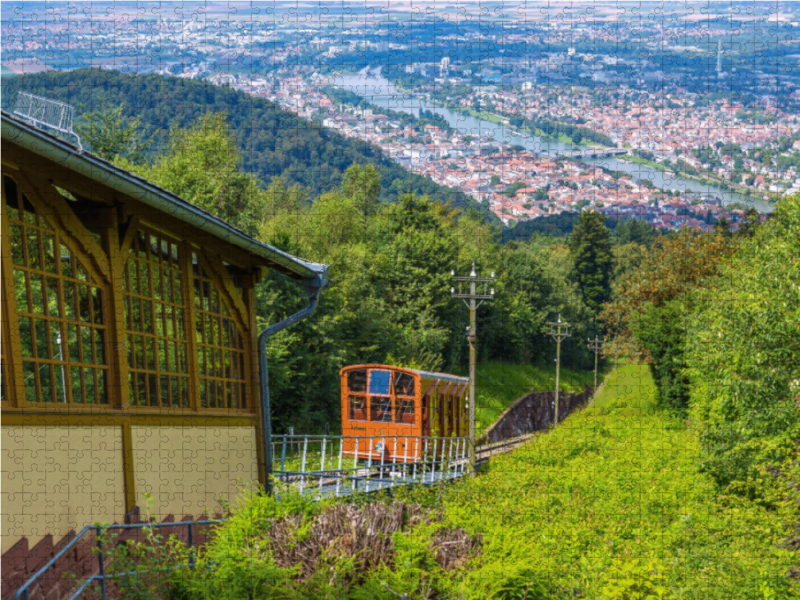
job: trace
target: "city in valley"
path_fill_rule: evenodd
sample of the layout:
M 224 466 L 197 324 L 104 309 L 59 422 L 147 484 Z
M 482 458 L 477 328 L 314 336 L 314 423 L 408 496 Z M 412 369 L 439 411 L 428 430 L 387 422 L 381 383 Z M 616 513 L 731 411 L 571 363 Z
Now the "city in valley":
M 175 15 L 119 20 L 112 6 L 107 17 L 80 27 L 81 20 L 34 24 L 33 20 L 3 20 L 4 74 L 91 66 L 204 80 L 265 98 L 321 126 L 373 144 L 407 169 L 462 192 L 490 209 L 505 225 L 594 208 L 611 216 L 643 218 L 659 229 L 695 228 L 707 231 L 723 216 L 734 225 L 750 207 L 768 213 L 776 200 L 800 190 L 800 131 L 797 108 L 800 97 L 800 71 L 795 58 L 778 71 L 748 60 L 747 43 L 773 22 L 785 27 L 797 26 L 795 7 L 738 21 L 724 10 L 701 21 L 686 13 L 657 21 L 640 19 L 594 2 L 588 6 L 596 20 L 564 19 L 559 10 L 515 8 L 522 20 L 509 19 L 502 11 L 479 21 L 450 21 L 446 13 L 407 23 L 409 7 L 399 4 L 380 17 L 370 10 L 318 11 L 310 5 L 305 20 L 276 20 L 244 10 L 229 13 L 213 7 L 200 14 L 175 9 Z M 51 56 L 69 46 L 68 64 L 58 64 Z M 794 52 L 791 40 L 771 48 L 775 52 Z M 33 42 L 32 27 L 41 33 Z

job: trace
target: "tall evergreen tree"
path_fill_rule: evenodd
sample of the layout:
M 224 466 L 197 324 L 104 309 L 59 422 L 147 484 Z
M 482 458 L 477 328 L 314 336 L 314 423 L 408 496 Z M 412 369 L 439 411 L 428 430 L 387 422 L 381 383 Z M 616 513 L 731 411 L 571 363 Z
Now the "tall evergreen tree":
M 605 216 L 595 211 L 583 211 L 570 238 L 570 253 L 573 258 L 575 276 L 581 290 L 585 304 L 594 312 L 598 312 L 602 304 L 610 298 L 610 285 L 613 263 L 613 256 L 611 251 L 610 232 L 605 225 Z

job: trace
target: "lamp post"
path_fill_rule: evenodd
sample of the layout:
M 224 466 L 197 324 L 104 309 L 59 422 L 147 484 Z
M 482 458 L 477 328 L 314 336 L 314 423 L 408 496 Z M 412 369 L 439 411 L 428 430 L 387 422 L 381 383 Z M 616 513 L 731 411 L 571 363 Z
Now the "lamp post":
M 557 427 L 559 419 L 559 395 L 560 373 L 560 352 L 561 340 L 571 336 L 570 330 L 571 324 L 561 321 L 561 315 L 559 314 L 557 322 L 548 322 L 550 329 L 549 334 L 556 340 L 557 344 L 556 371 L 555 409 L 555 422 L 554 427 Z
M 486 300 L 492 300 L 494 296 L 494 289 L 491 289 L 490 293 L 486 294 L 486 284 L 494 281 L 494 272 L 487 278 L 477 277 L 475 269 L 475 265 L 473 261 L 471 275 L 463 277 L 456 276 L 455 271 L 451 271 L 452 281 L 459 281 L 459 287 L 458 292 L 451 286 L 451 297 L 456 298 L 461 298 L 470 311 L 470 324 L 467 337 L 470 347 L 469 388 L 468 406 L 469 410 L 470 465 L 474 473 L 476 460 L 475 445 L 475 426 L 476 404 L 475 381 L 476 345 L 476 310 Z M 461 282 L 470 282 L 469 293 L 462 293 Z M 483 294 L 477 293 L 476 283 L 483 283 Z
M 589 344 L 588 345 L 589 349 L 593 351 L 595 355 L 594 372 L 594 388 L 593 395 L 596 395 L 597 389 L 598 356 L 601 349 L 602 349 L 603 341 L 599 339 L 597 335 L 593 341 L 590 337 L 588 340 Z

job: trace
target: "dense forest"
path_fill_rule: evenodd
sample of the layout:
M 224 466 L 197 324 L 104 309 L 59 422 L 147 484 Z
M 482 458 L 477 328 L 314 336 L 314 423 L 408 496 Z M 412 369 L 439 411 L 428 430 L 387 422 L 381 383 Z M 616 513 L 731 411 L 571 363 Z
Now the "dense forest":
M 24 91 L 74 105 L 76 126 L 82 122 L 81 115 L 121 105 L 123 114 L 136 117 L 143 132 L 154 141 L 146 156 L 152 160 L 168 142 L 170 129 L 185 127 L 210 110 L 225 113 L 243 159 L 243 168 L 266 182 L 279 175 L 287 185 L 300 184 L 312 197 L 339 187 L 344 171 L 354 163 L 375 165 L 380 171 L 382 201 L 395 201 L 406 192 L 426 195 L 461 208 L 474 205 L 489 222 L 500 222 L 490 211 L 461 192 L 435 183 L 431 179 L 411 173 L 384 155 L 378 147 L 360 140 L 346 138 L 333 131 L 288 112 L 272 102 L 243 92 L 201 81 L 157 75 L 132 75 L 110 70 L 89 68 L 65 72 L 54 71 L 3 79 L 2 109 L 12 112 L 18 91 Z

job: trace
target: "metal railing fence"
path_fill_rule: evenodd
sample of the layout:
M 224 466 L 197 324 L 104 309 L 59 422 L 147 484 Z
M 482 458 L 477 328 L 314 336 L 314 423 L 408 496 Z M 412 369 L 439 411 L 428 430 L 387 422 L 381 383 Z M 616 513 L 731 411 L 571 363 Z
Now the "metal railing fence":
M 31 587 L 39 579 L 87 535 L 94 532 L 98 561 L 98 574 L 88 578 L 69 596 L 68 600 L 76 600 L 92 582 L 100 582 L 100 594 L 103 600 L 107 600 L 108 596 L 107 585 L 108 581 L 133 575 L 133 572 L 106 574 L 105 553 L 103 546 L 103 532 L 114 530 L 131 530 L 148 528 L 187 527 L 188 540 L 187 545 L 190 550 L 194 548 L 194 527 L 222 523 L 227 519 L 212 520 L 129 524 L 95 525 L 87 525 L 49 561 L 17 590 L 14 596 L 14 600 L 29 600 Z M 188 567 L 194 570 L 195 562 L 194 553 L 190 551 Z
M 433 437 L 393 435 L 369 436 L 290 435 L 286 434 L 273 444 L 276 467 L 273 474 L 275 479 L 296 488 L 302 493 L 318 497 L 341 496 L 404 485 L 429 484 L 457 478 L 465 473 L 469 465 L 469 437 Z

